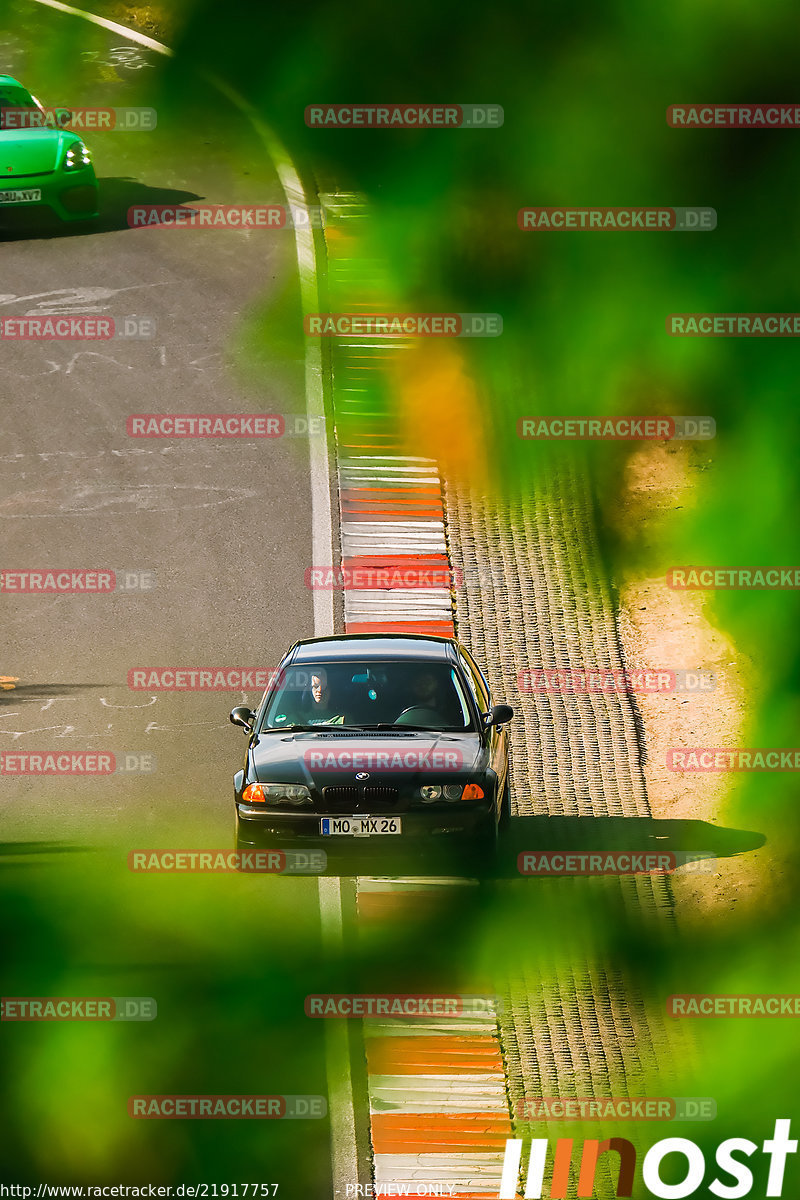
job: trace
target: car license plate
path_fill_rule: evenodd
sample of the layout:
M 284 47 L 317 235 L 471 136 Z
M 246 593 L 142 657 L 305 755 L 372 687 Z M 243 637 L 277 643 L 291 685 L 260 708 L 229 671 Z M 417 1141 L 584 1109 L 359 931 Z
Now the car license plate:
M 17 189 L 13 190 L 0 190 L 0 203 L 6 204 L 17 203 L 25 203 L 41 201 L 41 189 Z
M 322 835 L 331 836 L 338 835 L 342 836 L 365 837 L 375 835 L 398 834 L 402 833 L 402 821 L 399 817 L 369 816 L 358 815 L 345 817 L 325 817 L 320 819 L 320 831 Z

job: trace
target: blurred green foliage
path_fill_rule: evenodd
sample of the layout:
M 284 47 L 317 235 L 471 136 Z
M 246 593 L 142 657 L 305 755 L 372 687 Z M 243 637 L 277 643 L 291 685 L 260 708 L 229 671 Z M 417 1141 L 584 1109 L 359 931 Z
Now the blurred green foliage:
M 628 446 L 576 448 L 592 465 L 609 573 L 619 578 L 633 564 L 655 576 L 680 563 L 797 565 L 797 346 L 793 340 L 671 339 L 663 324 L 671 311 L 791 311 L 797 308 L 799 158 L 795 132 L 680 131 L 666 125 L 667 105 L 683 101 L 790 100 L 797 88 L 798 14 L 787 0 L 643 6 L 634 2 L 548 6 L 407 3 L 385 10 L 371 3 L 287 5 L 207 0 L 170 8 L 177 59 L 161 65 L 152 85 L 175 110 L 192 101 L 199 69 L 215 71 L 253 103 L 319 188 L 362 191 L 373 204 L 376 241 L 408 309 L 500 312 L 504 336 L 460 346 L 483 402 L 496 490 L 527 489 L 538 462 L 536 448 L 516 438 L 516 419 L 531 414 L 707 413 L 717 420 L 717 440 L 704 448 L 695 507 L 673 515 L 658 537 L 630 550 L 613 531 Z M 5 1088 L 2 1115 L 18 1177 L 189 1179 L 250 1177 L 296 1179 L 298 1195 L 323 1194 L 325 1131 L 312 1123 L 225 1123 L 224 1135 L 199 1123 L 135 1124 L 125 1116 L 124 1096 L 133 1091 L 254 1090 L 254 1061 L 266 1092 L 324 1090 L 320 1034 L 302 1015 L 302 996 L 334 978 L 378 991 L 398 980 L 503 981 L 511 970 L 545 971 L 557 951 L 574 967 L 591 960 L 618 974 L 659 1010 L 671 992 L 794 992 L 798 986 L 797 873 L 772 874 L 767 845 L 762 909 L 728 917 L 665 937 L 652 918 L 621 907 L 616 890 L 588 880 L 560 890 L 528 879 L 459 893 L 458 910 L 363 941 L 345 963 L 320 962 L 314 884 L 304 880 L 128 879 L 124 871 L 11 868 L 2 887 L 15 944 L 7 958 L 4 993 L 154 994 L 160 1019 L 151 1026 L 10 1026 L 3 1031 L 14 1081 Z M 674 1063 L 688 1093 L 715 1097 L 717 1121 L 684 1129 L 708 1154 L 727 1135 L 763 1140 L 777 1116 L 796 1116 L 797 1035 L 789 1020 L 716 1020 L 700 1023 L 701 1064 Z M 799 627 L 796 593 L 726 593 L 710 598 L 708 613 L 755 665 L 760 687 L 746 738 L 751 746 L 797 746 Z M 307 129 L 302 114 L 309 103 L 379 102 L 499 102 L 506 120 L 500 131 L 324 131 Z M 522 233 L 515 222 L 520 206 L 557 205 L 711 205 L 719 216 L 713 233 Z M 723 820 L 746 829 L 763 829 L 798 861 L 797 777 L 787 774 L 742 776 Z M 80 53 L 81 35 L 65 21 L 49 51 L 53 67 Z

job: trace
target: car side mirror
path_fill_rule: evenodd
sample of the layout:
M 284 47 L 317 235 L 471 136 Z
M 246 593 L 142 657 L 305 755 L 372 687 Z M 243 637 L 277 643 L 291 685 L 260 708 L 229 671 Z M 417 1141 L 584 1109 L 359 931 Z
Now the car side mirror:
M 70 110 L 66 108 L 56 108 L 54 114 L 56 123 L 59 128 L 63 128 L 71 124 L 75 114 Z
M 506 704 L 494 705 L 490 712 L 484 715 L 484 724 L 486 728 L 497 725 L 501 725 L 510 721 L 514 715 L 514 711 L 512 707 Z
M 243 727 L 248 733 L 252 733 L 255 714 L 248 706 L 236 706 L 231 711 L 229 715 L 229 719 L 232 724 Z

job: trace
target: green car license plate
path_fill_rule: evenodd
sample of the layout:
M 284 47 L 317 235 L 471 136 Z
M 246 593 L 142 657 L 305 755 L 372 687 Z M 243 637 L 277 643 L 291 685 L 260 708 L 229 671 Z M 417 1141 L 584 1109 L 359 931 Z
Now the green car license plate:
M 14 189 L 10 190 L 0 190 L 0 203 L 4 204 L 23 203 L 27 203 L 41 201 L 41 189 Z

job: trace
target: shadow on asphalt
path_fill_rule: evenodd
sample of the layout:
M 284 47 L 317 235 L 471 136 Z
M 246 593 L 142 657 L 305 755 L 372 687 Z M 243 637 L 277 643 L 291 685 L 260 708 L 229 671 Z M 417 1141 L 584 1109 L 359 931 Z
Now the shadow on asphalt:
M 695 871 L 712 871 L 716 860 L 732 857 L 762 847 L 767 839 L 758 832 L 721 827 L 703 821 L 616 817 L 559 817 L 535 816 L 513 818 L 501 839 L 495 856 L 490 845 L 467 846 L 430 840 L 400 852 L 386 846 L 386 839 L 366 838 L 357 845 L 333 846 L 328 838 L 312 845 L 307 841 L 268 847 L 312 853 L 314 849 L 325 851 L 328 866 L 323 875 L 348 877 L 357 875 L 460 878 L 506 880 L 532 878 L 521 874 L 518 865 L 519 854 L 532 852 L 543 854 L 625 851 L 636 854 L 670 853 L 696 856 L 703 861 L 689 868 Z M 537 871 L 544 878 L 554 877 Z
M 302 860 L 298 869 L 287 872 L 287 877 L 315 876 L 346 877 L 364 876 L 467 880 L 530 880 L 534 878 L 574 878 L 578 876 L 536 871 L 523 875 L 519 868 L 519 854 L 600 853 L 626 851 L 635 854 L 667 853 L 696 855 L 699 860 L 690 866 L 691 871 L 715 871 L 718 861 L 761 848 L 767 839 L 760 833 L 716 826 L 703 821 L 613 817 L 542 817 L 514 818 L 495 855 L 489 847 L 463 847 L 454 843 L 408 847 L 402 853 L 377 844 L 375 838 L 366 838 L 358 846 L 336 847 L 303 841 L 277 843 L 265 840 L 262 847 L 239 846 L 243 853 L 260 848 L 283 851 Z M 97 851 L 97 847 L 51 842 L 0 842 L 0 859 Z M 326 869 L 319 871 L 319 850 L 326 854 Z M 631 874 L 616 875 L 612 872 L 603 878 L 632 878 Z M 653 872 L 655 878 L 672 872 Z
M 203 198 L 196 193 L 185 190 L 148 186 L 130 177 L 107 177 L 99 180 L 100 190 L 100 214 L 98 218 L 70 223 L 63 223 L 47 208 L 13 211 L 4 210 L 0 216 L 0 239 L 22 241 L 50 238 L 69 238 L 131 229 L 128 223 L 128 209 L 138 206 L 166 205 L 170 206 L 183 205 Z
M 24 861 L 43 856 L 82 853 L 92 852 L 91 847 L 58 842 L 41 842 L 0 842 L 0 862 L 4 868 L 14 865 L 37 865 Z
M 62 696 L 71 696 L 94 690 L 108 690 L 118 684 L 33 684 L 14 687 L 6 691 L 0 691 L 0 705 L 10 705 Z
M 534 816 L 513 818 L 506 839 L 509 849 L 513 848 L 515 854 L 531 850 L 556 851 L 625 850 L 637 852 L 671 852 L 713 853 L 720 857 L 727 857 L 764 846 L 766 839 L 761 833 L 717 826 L 704 821 L 629 817 L 563 817 Z
M 128 223 L 128 213 L 130 208 L 157 205 L 178 206 L 202 199 L 200 195 L 191 191 L 166 188 L 156 188 L 147 186 L 132 178 L 115 177 L 100 179 L 100 215 L 95 224 L 95 232 L 108 232 L 131 228 Z

